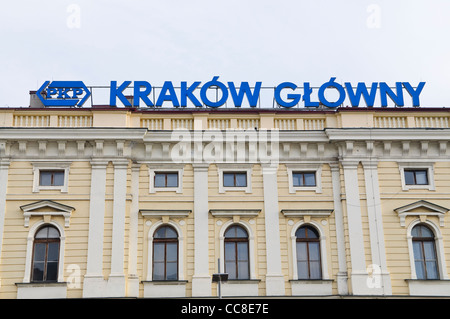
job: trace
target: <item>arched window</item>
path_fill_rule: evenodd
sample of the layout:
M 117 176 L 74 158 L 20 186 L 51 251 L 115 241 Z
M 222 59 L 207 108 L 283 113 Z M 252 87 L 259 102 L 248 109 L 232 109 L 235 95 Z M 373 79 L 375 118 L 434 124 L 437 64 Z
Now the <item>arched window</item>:
M 296 232 L 296 247 L 297 265 L 298 279 L 321 279 L 322 277 L 320 251 L 320 238 L 317 231 L 313 227 L 307 226 L 301 226 Z
M 225 251 L 225 272 L 228 273 L 228 279 L 249 279 L 249 243 L 247 231 L 243 228 L 237 225 L 231 225 L 226 231 L 224 235 Z
M 34 239 L 32 263 L 32 274 L 31 281 L 36 282 L 56 282 L 58 278 L 58 269 L 60 245 L 60 233 L 55 227 L 49 226 L 44 226 L 36 232 Z
M 438 265 L 437 260 L 434 233 L 426 225 L 418 224 L 411 230 L 414 256 L 414 260 L 417 278 L 420 279 L 439 279 Z
M 178 236 L 176 230 L 169 226 L 160 226 L 155 232 L 153 243 L 153 280 L 178 280 Z

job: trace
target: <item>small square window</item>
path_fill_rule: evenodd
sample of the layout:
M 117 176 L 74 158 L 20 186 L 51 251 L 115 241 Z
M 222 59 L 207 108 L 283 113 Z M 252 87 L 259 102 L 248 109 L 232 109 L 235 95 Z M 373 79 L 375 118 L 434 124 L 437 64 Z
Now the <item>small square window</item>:
M 183 177 L 183 169 L 180 165 L 178 169 L 176 165 L 167 165 L 167 168 L 164 164 L 162 167 L 154 167 L 156 168 L 149 167 L 149 193 L 164 192 L 171 192 L 182 193 Z
M 404 172 L 405 176 L 405 184 L 408 185 L 428 185 L 428 171 L 425 169 L 410 169 L 406 170 L 405 168 Z
M 287 169 L 289 193 L 294 194 L 299 191 L 299 192 L 308 191 L 312 191 L 318 193 L 322 193 L 321 179 L 322 171 L 322 164 L 312 165 L 314 164 L 291 164 L 286 166 Z
M 39 186 L 64 186 L 64 170 L 40 170 L 39 173 Z
M 428 163 L 422 162 L 418 163 L 404 162 L 399 162 L 398 165 L 399 166 L 402 190 L 407 191 L 413 189 L 422 189 L 435 190 L 434 171 L 434 163 Z
M 157 187 L 178 187 L 178 173 L 176 172 L 155 172 L 154 186 Z
M 245 172 L 224 172 L 223 175 L 223 186 L 226 187 L 247 187 L 247 173 Z
M 293 182 L 293 186 L 296 187 L 312 187 L 316 186 L 316 176 L 315 172 L 293 172 L 292 174 Z

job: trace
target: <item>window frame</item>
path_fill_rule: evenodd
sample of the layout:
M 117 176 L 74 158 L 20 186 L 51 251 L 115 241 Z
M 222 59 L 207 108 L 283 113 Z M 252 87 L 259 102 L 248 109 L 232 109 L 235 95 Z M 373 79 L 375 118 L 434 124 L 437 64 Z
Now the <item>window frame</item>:
M 248 179 L 247 175 L 247 171 L 224 171 L 223 174 L 223 187 L 244 188 L 248 187 L 247 186 Z M 244 175 L 245 177 L 245 185 L 240 186 L 236 185 L 237 179 L 237 175 Z M 233 185 L 225 185 L 225 175 L 233 175 Z
M 32 268 L 34 253 L 34 242 L 35 236 L 39 230 L 43 227 L 47 226 L 51 226 L 57 229 L 60 235 L 59 240 L 60 240 L 58 260 L 58 266 L 57 283 L 64 282 L 63 277 L 64 279 L 64 258 L 65 240 L 65 236 L 64 229 L 57 223 L 53 221 L 47 222 L 43 221 L 37 222 L 31 226 L 28 233 L 26 253 L 25 268 L 23 283 L 30 283 L 32 276 Z M 53 284 L 56 282 L 37 282 L 44 284 Z
M 224 236 L 224 271 L 229 274 L 227 270 L 226 249 L 227 243 L 233 244 L 234 252 L 235 256 L 234 263 L 236 278 L 232 278 L 228 277 L 228 280 L 250 280 L 251 276 L 250 265 L 250 249 L 249 234 L 246 228 L 241 225 L 237 224 L 231 224 L 225 229 Z M 246 243 L 246 248 L 247 258 L 245 261 L 247 264 L 247 274 L 248 276 L 244 278 L 239 276 L 239 270 L 238 247 L 238 243 Z M 226 234 L 232 227 L 238 227 L 246 233 L 246 237 L 227 237 Z
M 179 234 L 175 228 L 167 224 L 163 224 L 158 227 L 154 232 L 152 246 L 153 244 L 152 251 L 152 280 L 155 281 L 179 281 Z M 176 279 L 167 279 L 167 243 L 176 243 Z M 164 244 L 164 257 L 163 261 L 164 265 L 164 279 L 155 279 L 155 244 L 162 243 Z M 160 229 L 166 227 L 170 228 L 177 234 L 177 238 L 157 238 L 154 236 Z
M 69 169 L 71 163 L 65 162 L 56 162 L 52 163 L 48 162 L 41 162 L 37 163 L 32 163 L 33 169 L 33 187 L 32 192 L 34 193 L 47 190 L 58 190 L 64 193 L 68 193 Z M 63 185 L 41 185 L 40 180 L 41 182 L 41 171 L 63 171 L 64 176 L 63 177 Z
M 297 262 L 296 241 L 297 240 L 296 233 L 298 229 L 304 226 L 309 226 L 315 229 L 319 236 L 320 255 L 321 265 L 321 279 L 314 281 L 321 282 L 329 281 L 330 277 L 328 271 L 327 249 L 327 245 L 325 233 L 320 224 L 313 220 L 306 222 L 302 220 L 292 225 L 291 232 L 291 243 L 292 271 L 291 276 L 293 281 L 303 281 L 306 279 L 299 279 L 298 276 Z
M 225 193 L 229 191 L 243 191 L 246 193 L 252 193 L 252 169 L 250 165 L 234 164 L 229 164 L 227 165 L 218 165 L 219 193 Z M 246 173 L 246 186 L 224 186 L 224 173 Z
M 306 233 L 307 234 L 309 229 L 310 229 L 317 234 L 317 238 L 300 238 L 296 236 L 296 246 L 295 248 L 297 252 L 297 247 L 299 243 L 306 243 L 307 255 L 307 262 L 308 278 L 299 278 L 299 271 L 300 271 L 298 267 L 299 257 L 296 252 L 296 258 L 295 262 L 297 263 L 297 278 L 300 280 L 322 280 L 322 264 L 320 238 L 320 234 L 318 230 L 314 227 L 308 224 L 305 224 L 299 227 L 298 227 L 295 233 L 297 233 L 301 228 L 305 228 L 307 230 Z M 319 268 L 320 274 L 319 278 L 311 278 L 311 260 L 309 251 L 310 243 L 316 243 L 318 247 L 319 263 Z
M 173 168 L 173 165 L 169 166 L 172 168 L 170 168 L 164 165 L 160 165 L 157 167 L 149 167 L 149 193 L 164 192 L 171 192 L 182 193 L 183 185 L 183 177 L 184 169 L 180 167 L 181 168 Z M 159 186 L 155 186 L 155 178 L 157 173 L 164 173 L 168 174 L 173 173 L 178 173 L 177 181 L 178 179 L 178 186 L 174 187 L 170 186 L 161 187 Z
M 315 171 L 301 171 L 293 170 L 292 172 L 293 186 L 294 188 L 299 187 L 303 188 L 306 187 L 316 187 L 317 185 L 317 181 L 316 176 L 317 172 Z M 306 185 L 305 182 L 305 174 L 313 174 L 314 178 L 314 185 Z M 294 182 L 294 175 L 296 175 L 297 174 L 301 174 L 304 185 L 295 185 Z
M 51 225 L 45 224 L 38 228 L 34 234 L 33 247 L 31 262 L 31 273 L 30 282 L 35 283 L 53 283 L 58 282 L 58 271 L 60 263 L 59 259 L 61 247 L 61 235 L 58 229 Z M 44 269 L 43 280 L 35 280 L 34 274 L 35 266 L 34 268 L 35 262 L 36 244 L 40 243 L 44 243 L 46 248 L 45 250 L 44 265 Z M 48 253 L 49 243 L 58 243 L 58 257 L 56 271 L 56 280 L 47 280 L 48 272 Z M 58 238 L 36 238 L 36 236 L 39 232 L 46 228 L 51 228 L 55 229 L 58 233 Z
M 400 173 L 402 188 L 403 191 L 414 190 L 418 189 L 435 190 L 434 171 L 434 163 L 424 163 L 398 162 L 398 165 Z M 420 171 L 427 170 L 427 178 L 428 184 L 406 184 L 405 171 L 412 171 L 410 170 Z
M 318 164 L 311 164 L 305 163 L 307 164 L 286 164 L 287 173 L 288 177 L 288 185 L 290 194 L 294 194 L 298 191 L 313 191 L 317 193 L 322 193 L 322 163 Z M 293 173 L 311 173 L 313 172 L 315 173 L 315 180 L 316 186 L 294 186 L 294 180 Z
M 429 282 L 430 281 L 448 280 L 449 279 L 448 275 L 446 271 L 445 252 L 443 240 L 443 237 L 440 231 L 439 227 L 429 220 L 422 220 L 419 218 L 412 221 L 408 226 L 406 231 L 408 246 L 409 256 L 410 260 L 411 278 L 414 281 L 421 280 Z M 439 279 L 418 279 L 415 264 L 415 258 L 413 246 L 413 240 L 412 231 L 415 226 L 420 224 L 427 226 L 430 231 L 434 234 L 434 238 L 436 258 Z
M 184 239 L 182 230 L 178 224 L 170 220 L 168 222 L 164 222 L 161 220 L 151 225 L 148 231 L 147 240 L 147 267 L 146 282 L 153 282 L 153 241 L 155 240 L 154 236 L 157 230 L 162 226 L 171 226 L 176 232 L 178 236 L 178 269 L 177 267 L 178 275 L 178 282 L 184 281 Z M 164 284 L 165 282 L 169 283 L 169 281 L 164 281 L 156 280 L 155 282 Z
M 412 236 L 411 240 L 412 240 L 413 247 L 414 261 L 416 263 L 418 259 L 414 251 L 414 243 L 419 243 L 423 259 L 419 259 L 423 267 L 425 278 L 419 278 L 416 267 L 416 275 L 417 279 L 422 280 L 440 280 L 440 273 L 437 255 L 435 237 L 434 231 L 427 226 L 423 224 L 419 223 L 412 228 L 411 231 L 412 233 L 415 227 L 424 227 L 428 229 L 432 233 L 433 237 L 422 237 Z M 424 242 L 430 242 L 433 244 L 432 248 L 432 252 L 434 257 L 434 261 L 436 268 L 437 278 L 428 278 L 427 263 L 426 255 Z
M 179 182 L 179 176 L 178 172 L 160 171 L 155 171 L 154 174 L 154 187 L 157 188 L 178 188 Z M 176 182 L 177 180 L 176 186 L 167 186 L 168 182 L 168 175 L 176 175 Z M 157 175 L 164 175 L 165 177 L 165 185 L 163 186 L 156 185 Z

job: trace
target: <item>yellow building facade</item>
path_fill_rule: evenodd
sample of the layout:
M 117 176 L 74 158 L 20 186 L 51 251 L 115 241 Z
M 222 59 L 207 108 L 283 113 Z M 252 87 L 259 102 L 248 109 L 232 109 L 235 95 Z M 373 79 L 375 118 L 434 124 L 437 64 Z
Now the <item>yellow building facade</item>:
M 228 280 L 221 283 L 220 292 L 224 297 L 385 296 L 450 296 L 450 144 L 450 112 L 444 108 L 343 108 L 313 111 L 270 109 L 149 109 L 94 107 L 73 109 L 55 108 L 0 108 L 0 298 L 183 297 L 218 297 L 218 283 L 212 281 L 213 273 L 228 273 Z

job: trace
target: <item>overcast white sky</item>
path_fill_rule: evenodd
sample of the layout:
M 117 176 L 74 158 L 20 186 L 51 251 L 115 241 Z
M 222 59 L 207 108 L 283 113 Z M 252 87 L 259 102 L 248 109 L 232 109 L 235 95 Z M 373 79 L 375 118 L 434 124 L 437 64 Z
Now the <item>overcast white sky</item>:
M 411 0 L 372 1 L 360 0 L 295 0 L 259 1 L 231 0 L 222 1 L 204 0 L 166 0 L 162 1 L 136 0 L 62 0 L 56 1 L 17 0 L 3 2 L 0 11 L 1 66 L 0 85 L 0 107 L 29 106 L 29 90 L 37 90 L 45 80 L 79 80 L 88 85 L 109 85 L 110 81 L 145 80 L 158 87 L 166 81 L 208 82 L 216 74 L 222 82 L 262 81 L 264 86 L 273 86 L 286 81 L 301 85 L 304 81 L 319 86 L 334 76 L 337 82 L 386 82 L 393 85 L 397 81 L 410 82 L 414 87 L 421 81 L 427 82 L 420 97 L 422 106 L 450 107 L 450 0 L 415 1 Z

